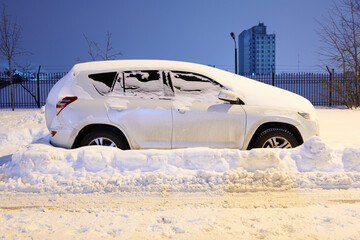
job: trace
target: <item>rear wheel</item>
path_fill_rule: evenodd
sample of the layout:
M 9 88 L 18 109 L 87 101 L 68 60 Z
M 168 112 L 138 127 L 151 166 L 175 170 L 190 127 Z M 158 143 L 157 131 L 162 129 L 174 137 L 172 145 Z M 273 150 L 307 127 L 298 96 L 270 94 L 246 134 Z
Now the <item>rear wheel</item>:
M 293 134 L 289 131 L 285 129 L 281 128 L 269 128 L 260 133 L 256 138 L 252 147 L 253 148 L 292 148 L 296 147 L 300 144 L 299 143 Z
M 116 147 L 125 150 L 129 149 L 129 146 L 126 140 L 121 133 L 117 130 L 113 128 L 105 127 L 99 127 L 101 128 L 96 128 L 91 130 L 90 132 L 86 134 L 80 142 L 80 147 L 83 146 L 91 146 L 95 145 L 102 146 Z

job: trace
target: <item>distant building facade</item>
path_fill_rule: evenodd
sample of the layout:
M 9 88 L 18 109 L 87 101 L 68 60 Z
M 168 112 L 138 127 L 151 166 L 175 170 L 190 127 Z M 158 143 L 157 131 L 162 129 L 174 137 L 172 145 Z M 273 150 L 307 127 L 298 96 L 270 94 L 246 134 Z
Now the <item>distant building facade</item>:
M 239 48 L 239 73 L 254 74 L 258 75 L 265 74 L 270 74 L 275 71 L 275 34 L 266 34 L 266 27 L 263 22 L 258 24 L 258 25 L 251 28 L 242 32 L 241 33 L 238 38 Z

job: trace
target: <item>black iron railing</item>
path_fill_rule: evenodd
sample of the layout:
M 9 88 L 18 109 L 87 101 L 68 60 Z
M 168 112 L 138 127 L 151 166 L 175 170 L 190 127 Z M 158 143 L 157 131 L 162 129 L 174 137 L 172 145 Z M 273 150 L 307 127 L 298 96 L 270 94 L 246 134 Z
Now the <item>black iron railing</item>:
M 244 76 L 271 85 L 296 93 L 306 98 L 315 105 L 322 106 L 329 106 L 344 105 L 343 96 L 340 96 L 336 91 L 336 85 L 332 82 L 338 82 L 345 81 L 343 75 L 339 74 L 319 73 L 284 73 L 280 74 L 260 75 L 253 75 L 241 74 Z M 13 80 L 14 102 L 15 108 L 37 108 L 45 105 L 47 96 L 50 90 L 57 81 L 67 73 L 43 73 L 38 76 L 35 74 L 30 74 L 14 75 Z M 8 74 L 4 73 L 0 73 L 0 108 L 11 108 L 11 95 L 10 80 Z M 347 77 L 347 82 L 349 82 Z

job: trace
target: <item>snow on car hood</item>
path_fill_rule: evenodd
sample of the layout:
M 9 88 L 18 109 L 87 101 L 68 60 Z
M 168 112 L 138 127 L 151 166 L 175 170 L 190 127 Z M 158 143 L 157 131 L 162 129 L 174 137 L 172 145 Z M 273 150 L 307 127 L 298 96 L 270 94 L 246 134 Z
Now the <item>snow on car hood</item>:
M 229 89 L 235 92 L 238 96 L 246 105 L 261 106 L 266 106 L 274 108 L 279 108 L 288 109 L 301 112 L 305 112 L 309 113 L 315 117 L 315 109 L 309 100 L 301 96 L 291 92 L 263 83 L 241 76 L 237 76 L 233 74 L 229 73 L 230 74 L 223 74 L 223 78 L 216 78 L 220 83 Z

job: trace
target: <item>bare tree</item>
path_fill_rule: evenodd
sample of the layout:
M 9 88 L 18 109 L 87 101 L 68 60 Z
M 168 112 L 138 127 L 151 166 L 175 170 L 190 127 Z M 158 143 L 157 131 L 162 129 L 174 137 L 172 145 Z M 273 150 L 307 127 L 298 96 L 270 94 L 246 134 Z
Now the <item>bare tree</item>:
M 24 85 L 24 83 L 27 83 L 23 81 L 24 79 L 28 80 L 33 76 L 31 76 L 32 74 L 30 73 L 32 68 L 30 63 L 23 65 L 16 64 L 19 70 L 20 68 L 22 81 L 20 81 L 19 83 L 22 88 L 33 98 L 38 105 L 39 109 L 40 108 L 40 104 L 39 93 L 37 97 L 36 94 L 36 86 L 35 86 L 32 84 L 26 84 L 27 86 Z M 40 70 L 40 65 L 39 67 L 39 69 L 38 74 Z M 36 80 L 39 81 L 39 79 Z
M 335 100 L 344 104 L 349 108 L 359 107 L 360 88 L 359 84 L 360 72 L 360 61 L 359 56 L 360 48 L 360 0 L 341 0 L 340 3 L 335 3 L 332 9 L 328 11 L 328 15 L 321 21 L 318 21 L 320 28 L 319 32 L 324 45 L 321 49 L 321 54 L 326 60 L 326 64 L 338 70 L 336 71 L 342 74 L 335 74 L 328 83 L 331 87 L 330 91 L 334 93 Z
M 92 61 L 101 60 L 112 60 L 122 55 L 122 53 L 120 52 L 113 52 L 115 51 L 113 47 L 112 48 L 111 38 L 112 34 L 108 31 L 106 34 L 106 45 L 104 49 L 102 49 L 99 45 L 99 44 L 92 40 L 89 40 L 87 36 L 83 33 L 83 36 L 88 46 L 88 53 Z M 76 60 L 80 61 L 85 62 L 79 58 Z
M 11 90 L 11 99 L 12 109 L 14 112 L 14 100 L 13 83 L 12 68 L 12 64 L 16 56 L 28 53 L 18 45 L 20 44 L 21 28 L 16 22 L 17 21 L 12 22 L 11 18 L 6 12 L 6 6 L 2 5 L 0 16 L 0 39 L 1 37 L 0 46 L 0 53 L 7 61 L 9 66 L 9 70 Z

